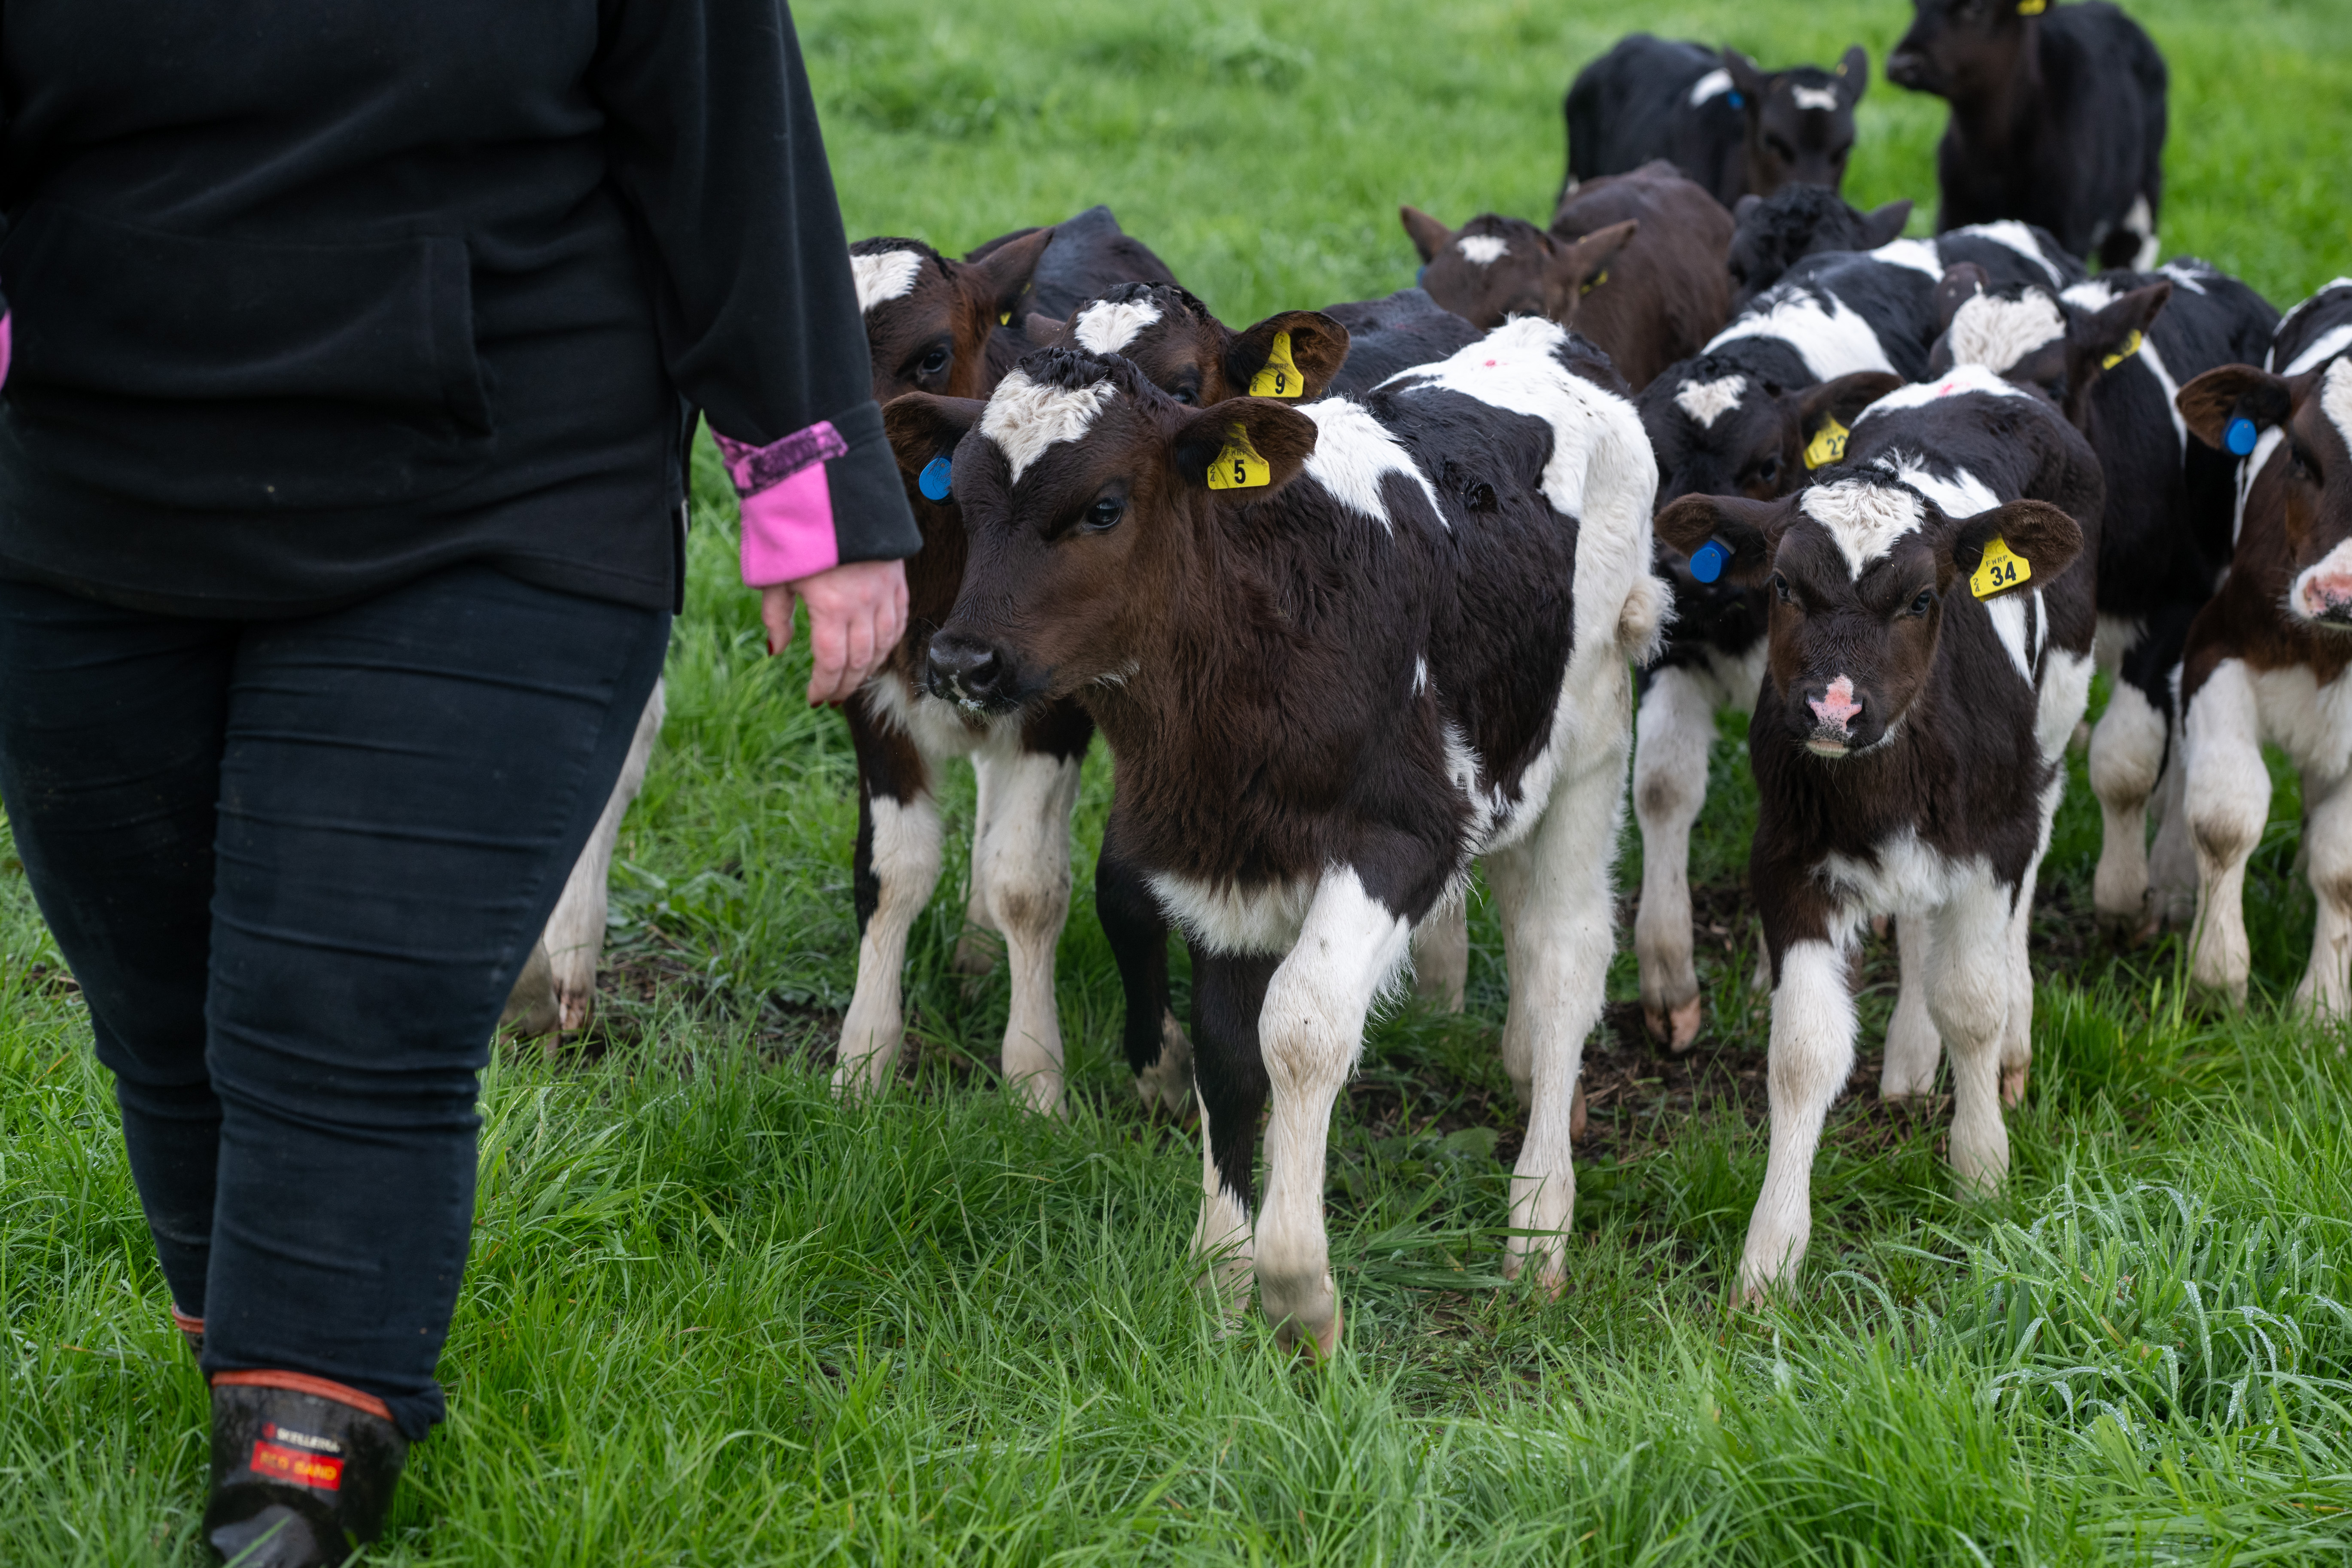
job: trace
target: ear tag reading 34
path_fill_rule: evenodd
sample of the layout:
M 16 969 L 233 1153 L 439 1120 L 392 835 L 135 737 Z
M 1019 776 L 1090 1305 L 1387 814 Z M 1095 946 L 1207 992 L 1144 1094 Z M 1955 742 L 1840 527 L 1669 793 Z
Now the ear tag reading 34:
M 2138 330 L 2134 330 L 2122 348 L 2116 353 L 2105 357 L 2103 361 L 2103 369 L 2112 370 L 2126 359 L 2139 353 L 2144 342 L 2143 333 Z
M 2253 421 L 2240 416 L 2231 421 L 2225 433 L 2225 444 L 2229 451 L 2242 458 L 2251 455 L 2257 444 L 2258 432 Z
M 922 470 L 919 478 L 919 489 L 925 498 L 934 502 L 946 502 L 951 494 L 951 461 L 946 455 L 936 456 Z
M 2030 563 L 2007 546 L 2004 539 L 1996 535 L 1984 548 L 1979 566 L 1970 577 L 1970 587 L 1975 596 L 1980 599 L 2028 582 L 2032 575 Z
M 1809 470 L 1843 460 L 1851 433 L 1848 428 L 1832 417 L 1816 435 L 1804 451 L 1804 459 Z
M 1270 467 L 1255 450 L 1243 426 L 1236 424 L 1232 426 L 1227 443 L 1208 470 L 1207 486 L 1213 490 L 1261 488 L 1270 485 Z
M 1691 569 L 1693 577 L 1701 584 L 1712 584 L 1719 579 L 1730 557 L 1730 549 L 1718 540 L 1711 539 L 1691 556 Z
M 1292 357 L 1290 334 L 1286 330 L 1276 332 L 1267 362 L 1252 379 L 1248 395 L 1278 398 L 1297 398 L 1303 394 L 1303 380 Z

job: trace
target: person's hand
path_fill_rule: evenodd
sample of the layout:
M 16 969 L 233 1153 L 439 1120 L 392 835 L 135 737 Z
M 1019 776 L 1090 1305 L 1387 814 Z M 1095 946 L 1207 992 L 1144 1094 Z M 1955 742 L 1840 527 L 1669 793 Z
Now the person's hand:
M 908 598 L 903 562 L 894 560 L 844 563 L 793 583 L 763 588 L 761 612 L 771 655 L 779 654 L 790 644 L 793 630 L 795 596 L 808 605 L 814 665 L 807 696 L 812 705 L 844 700 L 882 665 L 905 632 Z

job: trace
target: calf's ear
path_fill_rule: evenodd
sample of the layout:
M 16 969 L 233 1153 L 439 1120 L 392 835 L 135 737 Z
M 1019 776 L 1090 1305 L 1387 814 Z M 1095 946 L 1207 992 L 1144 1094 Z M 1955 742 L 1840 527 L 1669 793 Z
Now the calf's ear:
M 1314 421 L 1282 402 L 1268 398 L 1245 397 L 1211 405 L 1192 416 L 1177 431 L 1171 444 L 1172 460 L 1181 478 L 1190 487 L 1206 489 L 1227 504 L 1244 505 L 1272 496 L 1296 478 L 1315 448 L 1319 429 Z
M 2045 584 L 2071 565 L 2084 547 L 2083 533 L 2074 519 L 2059 508 L 2039 500 L 2013 501 L 1949 524 L 1948 559 L 1953 569 L 1961 578 L 1972 577 L 1983 563 L 1988 548 L 1998 538 L 2010 554 L 2023 557 L 2031 573 L 2001 574 L 1977 597 L 1990 598 L 2031 584 Z
M 1056 230 L 1047 226 L 1006 242 L 978 259 L 961 264 L 967 277 L 983 296 L 993 320 L 1008 323 L 1023 294 L 1029 289 L 1035 270 Z
M 1454 240 L 1454 233 L 1436 218 L 1407 204 L 1400 208 L 1401 221 L 1424 264 L 1432 261 Z
M 1809 471 L 1843 461 L 1851 427 L 1867 406 L 1906 384 L 1901 377 L 1888 373 L 1858 371 L 1792 395 L 1799 446 Z
M 1948 332 L 1958 311 L 1970 300 L 1990 290 L 1990 277 L 1984 267 L 1973 262 L 1959 262 L 1948 268 L 1937 287 L 1936 300 L 1941 332 Z
M 2122 295 L 2094 313 L 2070 313 L 2067 328 L 2067 369 L 2071 386 L 2080 389 L 2139 352 L 2144 335 L 2170 300 L 2173 285 L 2168 279 Z
M 1026 342 L 1034 347 L 1050 347 L 1060 342 L 1066 325 L 1065 321 L 1034 310 L 1027 313 L 1023 323 L 1023 334 Z
M 1345 327 L 1321 311 L 1285 311 L 1260 321 L 1232 339 L 1223 358 L 1227 384 L 1252 395 L 1291 401 L 1309 401 L 1321 397 L 1347 358 L 1350 338 Z
M 1862 248 L 1875 249 L 1901 237 L 1915 205 L 1910 199 L 1898 199 L 1874 209 L 1865 216 Z
M 1654 519 L 1654 532 L 1658 542 L 1693 559 L 1693 572 L 1703 582 L 1723 581 L 1737 586 L 1754 586 L 1769 575 L 1775 550 L 1795 512 L 1792 501 L 1758 502 L 1742 498 L 1693 494 L 1678 498 Z M 1702 574 L 1698 557 L 1711 548 L 1717 552 L 1714 577 Z
M 2293 392 L 2285 379 L 2248 365 L 2222 365 L 2197 376 L 2177 394 L 2176 404 L 2190 431 L 2207 445 L 2244 457 L 2252 449 L 2249 442 L 2242 452 L 2230 442 L 2231 426 L 2242 418 L 2249 422 L 2253 433 L 2285 423 L 2293 412 Z
M 1572 319 L 1578 300 L 1608 280 L 1610 264 L 1638 232 L 1638 220 L 1624 220 L 1570 241 L 1556 237 L 1545 266 L 1544 282 L 1546 314 L 1556 321 Z
M 1741 195 L 1734 205 L 1733 212 L 1736 223 L 1745 222 L 1755 209 L 1762 205 L 1763 197 L 1751 193 Z
M 1848 105 L 1859 102 L 1866 91 L 1869 80 L 1869 54 L 1862 45 L 1855 44 L 1849 47 L 1834 69 Z
M 1772 79 L 1751 58 L 1737 49 L 1727 47 L 1721 50 L 1721 63 L 1731 78 L 1736 89 L 1745 98 L 1745 108 L 1751 117 L 1759 112 Z
M 886 433 L 903 478 L 913 487 L 936 459 L 950 458 L 965 434 L 978 423 L 986 406 L 984 400 L 947 397 L 911 392 L 892 400 L 883 410 Z

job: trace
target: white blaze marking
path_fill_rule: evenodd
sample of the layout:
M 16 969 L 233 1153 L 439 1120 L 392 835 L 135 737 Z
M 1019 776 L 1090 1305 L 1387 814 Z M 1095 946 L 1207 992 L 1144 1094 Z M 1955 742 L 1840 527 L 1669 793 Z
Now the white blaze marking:
M 1800 499 L 1800 509 L 1825 528 L 1848 560 L 1852 577 L 1858 578 L 1872 561 L 1884 557 L 1899 539 L 1919 528 L 1925 517 L 1916 497 L 1906 490 L 1860 479 L 1845 479 L 1803 491 Z
M 1840 106 L 1839 93 L 1833 89 L 1820 89 L 1794 86 L 1791 89 L 1791 97 L 1799 109 L 1812 110 L 1834 110 Z
M 1482 235 L 1462 237 L 1457 242 L 1457 248 L 1470 262 L 1483 267 L 1490 265 L 1508 253 L 1508 242 L 1499 237 Z
M 903 297 L 912 289 L 924 258 L 919 252 L 898 250 L 869 255 L 852 255 L 850 260 L 861 316 L 879 304 Z
M 2352 448 L 2352 361 L 2338 360 L 2330 365 L 2323 384 L 2322 408 L 2333 424 L 2347 448 Z
M 1305 463 L 1305 472 L 1341 503 L 1394 532 L 1382 493 L 1381 477 L 1391 472 L 1404 475 L 1420 486 L 1440 526 L 1449 526 L 1433 488 L 1396 438 L 1360 404 L 1337 397 L 1301 405 L 1299 410 L 1318 426 L 1317 447 Z
M 2352 277 L 2339 277 L 2315 293 L 2296 304 L 2284 315 L 2273 338 L 2273 344 L 2284 339 L 2305 313 L 2325 305 L 2333 305 L 2341 300 L 2340 290 L 2352 289 Z M 2276 371 L 2274 349 L 2265 359 L 2265 367 Z M 2298 364 L 2309 357 L 2309 350 L 2305 354 L 2298 357 Z M 2279 374 L 2296 374 L 2290 371 Z
M 1692 107 L 1699 107 L 1711 99 L 1730 93 L 1734 88 L 1733 79 L 1727 69 L 1717 68 L 1701 77 L 1691 89 L 1687 103 Z
M 1898 238 L 1868 253 L 1872 258 L 1888 265 L 1906 268 L 1921 273 L 1933 281 L 1941 282 L 1946 268 L 1933 240 Z
M 1777 338 L 1787 342 L 1800 353 L 1812 375 L 1822 382 L 1860 371 L 1894 372 L 1894 367 L 1868 321 L 1843 300 L 1800 288 L 1786 290 L 1777 285 L 1742 317 L 1718 333 L 1706 347 L 1709 353 L 1742 338 Z
M 1995 222 L 1965 226 L 1941 237 L 1948 238 L 1955 235 L 1973 236 L 2004 246 L 2041 267 L 2049 277 L 2053 287 L 2064 287 L 2065 279 L 2057 266 L 2043 250 L 2029 225 L 2016 220 L 2000 220 Z
M 2240 468 L 2233 521 L 2232 543 L 2234 548 L 2242 531 L 2247 505 L 2252 486 L 2284 439 L 2285 432 L 2282 427 L 2273 426 L 2263 431 L 2252 452 Z
M 1979 479 L 1962 468 L 1948 478 L 1930 472 L 1920 456 L 1895 452 L 1873 465 L 1928 498 L 1949 519 L 1966 519 L 2000 506 L 1998 495 Z
M 1101 301 L 1089 305 L 1079 315 L 1073 332 L 1079 345 L 1095 353 L 1107 355 L 1121 353 L 1144 329 L 1160 321 L 1162 312 L 1150 299 L 1120 302 Z
M 1074 390 L 1037 383 L 1018 368 L 1006 376 L 990 400 L 981 422 L 981 431 L 1003 449 L 1011 467 L 1011 482 L 1017 484 L 1024 471 L 1054 444 L 1081 439 L 1116 391 L 1108 383 L 1097 383 Z
M 1703 428 L 1710 428 L 1716 420 L 1738 405 L 1747 387 L 1745 375 L 1736 374 L 1710 382 L 1685 381 L 1675 397 L 1675 405 Z
M 2056 302 L 2039 289 L 2027 290 L 2021 298 L 2011 301 L 1980 293 L 1963 302 L 1954 316 L 1949 331 L 1949 345 L 1957 364 L 1981 366 L 1996 373 L 2008 371 L 2030 353 L 2064 334 L 2065 321 Z
M 1855 423 L 1885 414 L 1919 407 L 1946 398 L 1970 394 L 1993 396 L 2030 398 L 2032 395 L 2005 381 L 1986 367 L 1977 364 L 1960 364 L 1937 381 L 1904 386 L 1869 405 L 1857 417 Z

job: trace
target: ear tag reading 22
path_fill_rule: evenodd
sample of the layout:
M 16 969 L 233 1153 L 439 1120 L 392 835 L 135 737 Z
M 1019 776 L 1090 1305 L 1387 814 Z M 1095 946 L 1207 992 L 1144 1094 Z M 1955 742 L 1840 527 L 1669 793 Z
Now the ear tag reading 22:
M 1711 539 L 1691 556 L 1691 569 L 1693 577 L 1701 584 L 1711 584 L 1719 579 L 1730 556 L 1730 549 L 1718 540 Z
M 946 455 L 936 456 L 922 470 L 919 478 L 919 489 L 925 498 L 934 502 L 946 502 L 951 494 L 951 461 Z
M 1292 357 L 1290 334 L 1286 330 L 1276 332 L 1267 362 L 1253 378 L 1248 391 L 1252 397 L 1297 398 L 1303 394 L 1303 380 Z
M 2225 433 L 2225 444 L 2229 452 L 2241 457 L 2250 456 L 2258 443 L 2258 432 L 2253 421 L 2240 416 L 2231 421 Z
M 1270 484 L 1270 467 L 1255 450 L 1243 426 L 1236 424 L 1232 426 L 1227 443 L 1207 471 L 1207 485 L 1213 490 L 1262 488 Z
M 2131 333 L 2124 345 L 2117 353 L 2105 356 L 2103 360 L 2103 370 L 2112 370 L 2126 359 L 2139 353 L 2144 342 L 2143 332 L 2136 329 Z
M 2030 581 L 2032 574 L 2030 563 L 2009 548 L 2002 537 L 1995 536 L 1984 548 L 1979 566 L 1970 577 L 1970 587 L 1975 596 L 1980 599 Z
M 1822 427 L 1805 449 L 1804 459 L 1810 470 L 1843 460 L 1851 431 L 1832 417 Z

